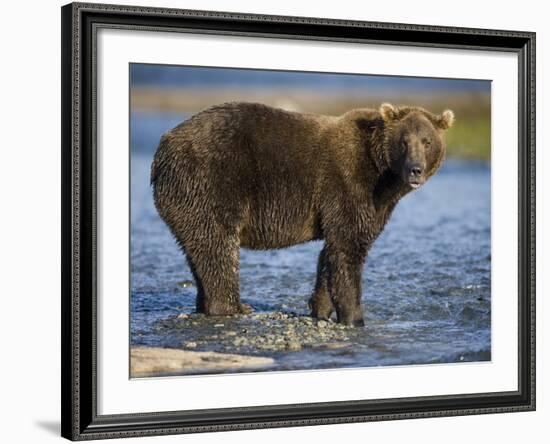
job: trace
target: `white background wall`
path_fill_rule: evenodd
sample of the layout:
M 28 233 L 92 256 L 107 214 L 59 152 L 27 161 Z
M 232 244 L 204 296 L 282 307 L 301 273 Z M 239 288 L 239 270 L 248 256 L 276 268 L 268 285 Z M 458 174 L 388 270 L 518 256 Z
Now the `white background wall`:
M 59 440 L 60 384 L 60 60 L 60 0 L 17 2 L 13 0 L 2 4 L 0 34 L 0 193 L 2 205 L 0 216 L 0 292 L 2 303 L 0 314 L 0 434 L 3 442 L 44 443 Z M 550 97 L 543 76 L 547 64 L 550 34 L 546 30 L 550 17 L 542 1 L 486 2 L 463 0 L 459 2 L 394 0 L 383 2 L 362 2 L 347 0 L 332 2 L 284 0 L 257 2 L 250 0 L 234 0 L 227 2 L 212 0 L 117 1 L 118 3 L 287 15 L 297 15 L 381 21 L 537 31 L 537 118 L 538 260 L 537 264 L 538 412 L 312 427 L 134 439 L 125 442 L 174 442 L 211 443 L 216 442 L 263 443 L 311 441 L 338 442 L 353 440 L 372 442 L 451 443 L 478 442 L 547 442 L 550 393 L 544 377 L 549 329 L 544 327 L 542 320 L 550 315 L 543 296 L 550 286 L 544 275 L 543 255 L 548 258 L 548 237 L 542 234 L 543 223 L 550 220 L 548 198 L 550 181 L 543 176 L 549 157 L 543 150 Z

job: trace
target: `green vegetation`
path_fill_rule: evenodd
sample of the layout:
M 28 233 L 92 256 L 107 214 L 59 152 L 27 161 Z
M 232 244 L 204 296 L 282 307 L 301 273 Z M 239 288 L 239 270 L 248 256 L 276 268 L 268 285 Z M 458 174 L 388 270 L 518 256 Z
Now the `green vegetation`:
M 447 156 L 452 157 L 488 160 L 491 158 L 491 124 L 490 119 L 484 118 L 472 119 L 466 118 L 461 120 L 457 118 L 454 127 L 449 130 L 446 136 L 447 150 Z

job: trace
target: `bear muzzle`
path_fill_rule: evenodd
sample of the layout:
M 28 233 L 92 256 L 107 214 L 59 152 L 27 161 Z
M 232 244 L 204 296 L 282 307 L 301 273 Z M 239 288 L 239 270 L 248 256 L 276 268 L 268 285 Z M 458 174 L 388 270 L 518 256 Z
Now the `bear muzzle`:
M 404 170 L 404 176 L 405 181 L 411 188 L 416 189 L 420 187 L 425 181 L 424 170 L 425 170 L 424 166 L 420 163 L 406 163 Z

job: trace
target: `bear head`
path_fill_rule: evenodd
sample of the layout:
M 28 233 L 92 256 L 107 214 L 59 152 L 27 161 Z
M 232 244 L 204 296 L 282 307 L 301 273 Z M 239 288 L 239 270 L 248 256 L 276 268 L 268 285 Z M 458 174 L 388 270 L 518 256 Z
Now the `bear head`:
M 388 167 L 411 189 L 419 188 L 430 177 L 435 173 L 442 163 L 445 156 L 445 146 L 443 138 L 443 132 L 452 126 L 455 117 L 451 110 L 445 110 L 441 115 L 435 115 L 420 107 L 397 107 L 384 102 L 381 106 L 379 111 L 384 122 L 384 134 L 383 155 Z

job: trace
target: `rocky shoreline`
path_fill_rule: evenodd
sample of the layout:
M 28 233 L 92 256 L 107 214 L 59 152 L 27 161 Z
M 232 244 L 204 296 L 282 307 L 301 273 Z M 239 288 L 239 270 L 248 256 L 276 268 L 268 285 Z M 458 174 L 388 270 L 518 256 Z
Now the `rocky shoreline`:
M 180 331 L 182 338 L 189 338 L 181 342 L 181 348 L 190 350 L 207 348 L 222 352 L 226 351 L 254 353 L 286 351 L 297 351 L 306 348 L 344 348 L 351 345 L 350 340 L 353 335 L 357 334 L 357 329 L 339 324 L 331 320 L 316 320 L 308 316 L 303 316 L 292 313 L 276 312 L 269 313 L 255 313 L 230 317 L 209 317 L 199 314 L 182 314 L 159 322 L 157 328 L 161 331 L 165 329 L 172 331 Z
M 220 373 L 228 371 L 266 370 L 278 363 L 280 358 L 299 353 L 325 350 L 330 353 L 352 353 L 357 346 L 354 336 L 361 334 L 359 329 L 342 325 L 333 321 L 317 320 L 305 315 L 277 311 L 273 312 L 221 317 L 210 317 L 194 313 L 183 313 L 156 322 L 154 329 L 158 337 L 164 338 L 162 343 L 134 342 L 131 354 L 132 376 L 146 376 L 164 374 Z

